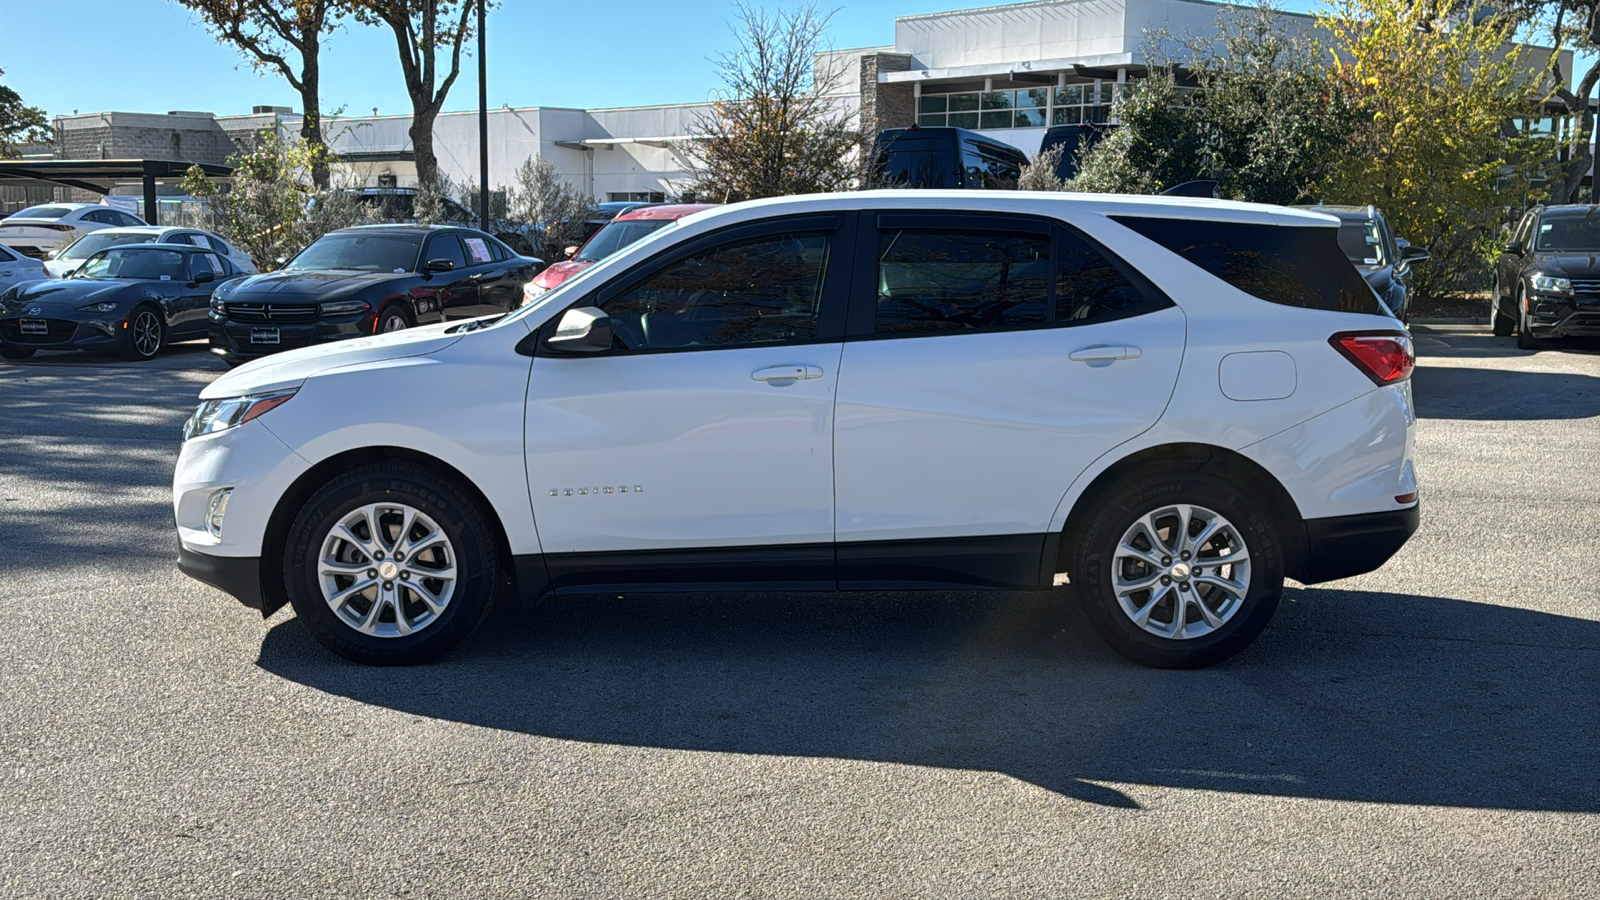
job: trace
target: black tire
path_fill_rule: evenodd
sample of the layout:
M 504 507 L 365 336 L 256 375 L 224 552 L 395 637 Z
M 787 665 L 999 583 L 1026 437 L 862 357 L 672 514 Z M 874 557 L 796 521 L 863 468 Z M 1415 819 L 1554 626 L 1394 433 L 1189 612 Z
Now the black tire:
M 27 360 L 34 356 L 36 351 L 29 348 L 20 348 L 0 347 L 0 357 L 9 360 Z
M 395 302 L 387 304 L 380 309 L 375 321 L 375 333 L 386 333 L 392 331 L 402 330 L 416 324 L 407 309 L 402 303 Z M 396 326 L 391 328 L 392 323 L 401 323 Z
M 1492 296 L 1489 314 L 1490 324 L 1493 335 L 1499 337 L 1504 337 L 1512 335 L 1516 328 L 1517 320 L 1501 311 L 1500 301 L 1501 297 L 1500 287 L 1497 282 Z
M 453 649 L 479 626 L 492 608 L 501 564 L 496 533 L 478 504 L 454 482 L 414 463 L 394 462 L 363 465 L 338 476 L 315 493 L 300 510 L 288 532 L 283 559 L 284 584 L 294 610 L 320 644 L 344 658 L 367 665 L 409 665 L 430 661 Z M 442 612 L 410 634 L 388 637 L 365 634 L 336 614 L 325 599 L 317 570 L 325 542 L 339 520 L 365 505 L 401 503 L 432 519 L 448 539 L 457 573 L 455 588 Z M 392 604 L 379 612 L 392 622 L 396 615 Z M 397 592 L 394 596 L 417 601 L 416 595 Z
M 159 308 L 151 304 L 143 304 L 130 311 L 123 333 L 120 355 L 125 359 L 138 361 L 152 359 L 165 344 L 166 332 L 163 316 Z
M 1262 632 L 1276 610 L 1283 589 L 1284 551 L 1268 505 L 1254 492 L 1224 478 L 1199 471 L 1197 466 L 1163 463 L 1137 469 L 1092 500 L 1068 540 L 1070 583 L 1092 624 L 1112 648 L 1131 660 L 1158 668 L 1198 668 L 1224 661 L 1244 649 Z M 1143 516 L 1173 504 L 1190 504 L 1211 510 L 1231 523 L 1249 554 L 1248 584 L 1235 611 L 1210 633 L 1190 638 L 1161 637 L 1139 626 L 1120 604 L 1112 583 L 1118 563 L 1114 555 L 1125 533 Z M 1199 625 L 1193 604 L 1184 607 L 1186 621 Z M 1174 620 L 1168 600 L 1169 608 L 1149 614 L 1153 620 L 1163 613 L 1168 624 Z M 1181 596 L 1200 595 L 1199 585 Z

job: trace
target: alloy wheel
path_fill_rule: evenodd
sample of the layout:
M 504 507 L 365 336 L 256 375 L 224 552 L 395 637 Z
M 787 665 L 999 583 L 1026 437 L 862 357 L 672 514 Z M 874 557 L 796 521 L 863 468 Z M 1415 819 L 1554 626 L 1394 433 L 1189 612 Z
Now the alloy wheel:
M 1114 552 L 1112 572 L 1113 586 L 1118 605 L 1133 623 L 1146 632 L 1166 639 L 1185 640 L 1206 636 L 1223 627 L 1241 609 L 1251 584 L 1250 554 L 1237 527 L 1213 510 L 1190 504 L 1175 504 L 1155 509 L 1140 517 L 1125 531 Z
M 396 312 L 387 314 L 381 326 L 380 331 L 386 333 L 402 330 L 408 326 L 408 322 L 403 314 Z
M 136 313 L 133 320 L 130 324 L 131 340 L 138 355 L 147 358 L 153 356 L 159 350 L 161 342 L 161 324 L 157 314 L 147 308 Z
M 431 517 L 410 506 L 398 503 L 377 503 L 356 507 L 337 521 L 323 541 L 316 569 L 323 599 L 339 620 L 362 634 L 383 638 L 405 637 L 436 623 L 450 603 L 458 581 L 457 558 L 449 537 Z

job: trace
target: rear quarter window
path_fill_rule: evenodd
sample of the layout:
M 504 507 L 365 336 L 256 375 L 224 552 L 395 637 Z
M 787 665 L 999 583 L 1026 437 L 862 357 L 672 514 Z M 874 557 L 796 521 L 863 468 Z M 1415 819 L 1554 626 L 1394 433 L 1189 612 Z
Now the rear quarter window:
M 1168 249 L 1212 275 L 1245 292 L 1272 303 L 1304 308 L 1381 315 L 1391 315 L 1339 247 L 1337 227 L 1295 226 L 1253 223 L 1237 223 L 1134 216 L 1115 216 L 1111 219 Z

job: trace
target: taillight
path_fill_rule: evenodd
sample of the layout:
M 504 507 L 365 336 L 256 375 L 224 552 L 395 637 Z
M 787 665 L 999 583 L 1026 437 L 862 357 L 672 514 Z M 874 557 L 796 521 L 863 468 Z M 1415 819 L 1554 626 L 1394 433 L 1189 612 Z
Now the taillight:
M 1410 335 L 1399 331 L 1374 331 L 1370 332 L 1346 332 L 1333 335 L 1328 342 L 1354 364 L 1377 385 L 1395 384 L 1409 377 L 1415 366 L 1415 355 Z
M 43 224 L 41 225 L 33 226 L 53 231 L 74 232 L 74 227 L 70 225 L 60 224 Z

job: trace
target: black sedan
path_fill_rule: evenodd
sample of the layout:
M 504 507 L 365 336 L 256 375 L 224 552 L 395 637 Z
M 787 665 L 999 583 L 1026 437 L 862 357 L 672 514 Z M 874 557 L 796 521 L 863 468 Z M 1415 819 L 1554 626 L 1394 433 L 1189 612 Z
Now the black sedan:
M 135 360 L 152 358 L 166 343 L 205 337 L 208 331 L 207 316 L 208 299 L 219 283 L 224 285 L 242 276 L 226 258 L 206 248 L 154 244 L 117 246 L 95 253 L 67 278 L 26 283 L 0 295 L 0 357 L 14 360 L 27 359 L 40 349 L 110 350 Z
M 1520 349 L 1537 349 L 1543 339 L 1571 336 L 1600 336 L 1600 205 L 1563 205 L 1533 208 L 1523 216 L 1497 261 L 1495 285 L 1491 300 L 1490 319 L 1494 335 L 1507 336 L 1515 331 Z
M 278 271 L 233 282 L 215 291 L 210 304 L 210 349 L 232 365 L 283 350 L 453 319 L 466 319 L 507 312 L 520 304 L 523 286 L 543 263 L 517 254 L 499 240 L 481 231 L 458 227 L 417 225 L 371 225 L 340 230 L 323 235 Z

